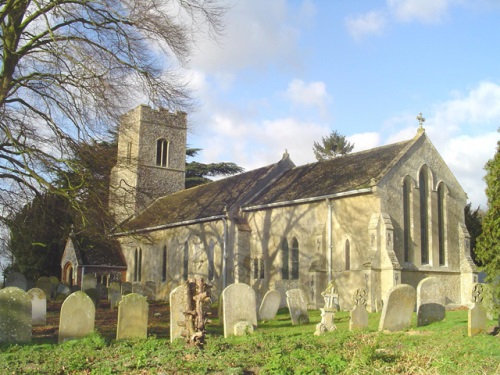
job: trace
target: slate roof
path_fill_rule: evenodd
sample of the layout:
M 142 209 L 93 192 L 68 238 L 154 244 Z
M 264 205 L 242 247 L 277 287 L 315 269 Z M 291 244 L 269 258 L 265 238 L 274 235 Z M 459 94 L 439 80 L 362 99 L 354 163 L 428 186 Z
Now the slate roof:
M 328 161 L 313 163 L 287 170 L 275 181 L 266 181 L 266 177 L 277 164 L 272 165 L 178 192 L 158 199 L 137 216 L 121 226 L 124 232 L 171 225 L 208 218 L 225 214 L 225 207 L 229 208 L 240 201 L 243 207 L 248 207 L 325 196 L 370 187 L 372 179 L 379 180 L 386 172 L 392 166 L 398 161 L 403 153 L 415 142 L 418 137 L 414 139 L 343 156 Z M 245 195 L 264 180 L 268 184 L 257 196 L 250 200 Z
M 326 161 L 313 163 L 291 169 L 284 174 L 275 182 L 264 190 L 257 199 L 253 200 L 249 206 L 256 206 L 316 197 L 321 197 L 370 187 L 372 178 L 378 181 L 389 168 L 397 162 L 401 153 L 406 150 L 416 139 L 409 140 L 356 153 L 349 154 Z
M 72 237 L 72 240 L 77 258 L 80 265 L 85 266 L 108 266 L 111 268 L 115 267 L 122 268 L 127 268 L 126 263 L 122 253 L 120 245 L 117 240 L 113 238 L 105 239 L 101 239 L 97 241 L 85 238 Z

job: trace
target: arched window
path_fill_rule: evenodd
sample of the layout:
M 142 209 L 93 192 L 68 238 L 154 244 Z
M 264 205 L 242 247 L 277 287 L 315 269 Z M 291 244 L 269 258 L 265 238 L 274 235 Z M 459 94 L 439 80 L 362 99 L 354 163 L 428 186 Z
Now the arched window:
M 297 239 L 293 238 L 292 242 L 291 263 L 291 270 L 292 268 L 291 279 L 295 280 L 299 279 L 299 244 Z
M 350 243 L 348 239 L 345 242 L 345 269 L 346 271 L 350 270 Z
M 445 246 L 446 242 L 445 223 L 445 187 L 443 183 L 440 183 L 437 190 L 438 202 L 437 208 L 438 210 L 437 217 L 438 215 L 438 235 L 439 257 L 439 265 L 443 267 L 446 263 L 446 253 Z
M 420 221 L 421 243 L 421 264 L 429 264 L 429 224 L 428 201 L 428 188 L 429 190 L 428 181 L 428 176 L 426 168 L 422 168 L 419 174 L 420 207 Z
M 411 229 L 411 202 L 412 184 L 411 177 L 406 176 L 403 183 L 403 211 L 404 249 L 404 262 L 410 262 L 410 249 L 412 244 Z
M 183 279 L 186 280 L 188 279 L 189 273 L 189 246 L 187 240 L 184 245 L 183 258 Z
M 286 239 L 283 239 L 281 248 L 282 256 L 282 279 L 289 279 L 289 250 L 288 243 Z
M 134 267 L 133 282 L 138 281 L 138 250 L 136 247 L 134 254 Z
M 142 281 L 142 248 L 139 248 L 138 263 L 138 274 L 137 281 Z
M 265 275 L 264 264 L 264 260 L 261 256 L 261 258 L 259 258 L 259 277 L 260 279 L 264 279 Z
M 166 139 L 162 138 L 157 140 L 156 159 L 156 165 L 159 166 L 164 167 L 168 167 L 169 151 L 169 143 Z
M 162 267 L 162 282 L 165 282 L 167 278 L 167 249 L 166 244 L 163 248 L 163 252 Z

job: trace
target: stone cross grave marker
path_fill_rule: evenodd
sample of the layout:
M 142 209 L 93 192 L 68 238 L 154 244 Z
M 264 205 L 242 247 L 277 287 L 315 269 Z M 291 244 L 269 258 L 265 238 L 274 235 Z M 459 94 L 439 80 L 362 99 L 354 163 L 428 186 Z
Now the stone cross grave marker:
M 302 290 L 297 288 L 286 291 L 287 300 L 287 304 L 289 309 L 290 315 L 292 321 L 292 325 L 304 324 L 309 322 L 309 317 L 307 307 L 307 302 L 305 294 Z
M 18 272 L 10 272 L 6 277 L 5 283 L 5 287 L 16 287 L 21 289 L 26 292 L 28 284 L 26 277 L 22 274 Z
M 278 310 L 281 302 L 281 296 L 279 292 L 275 290 L 271 290 L 266 293 L 261 303 L 259 310 L 259 319 L 263 321 L 267 321 L 275 319 Z
M 255 292 L 249 285 L 242 283 L 235 284 L 231 284 L 222 291 L 223 313 L 224 337 L 226 338 L 233 335 L 239 335 L 253 332 L 253 328 L 257 326 L 256 301 Z
M 84 292 L 80 291 L 76 291 L 67 297 L 61 307 L 59 329 L 59 335 L 58 339 L 59 343 L 69 340 L 81 338 L 86 336 L 94 331 L 95 321 L 95 305 L 91 298 Z
M 358 288 L 353 295 L 354 309 L 350 312 L 349 330 L 351 331 L 361 329 L 366 329 L 368 326 L 368 312 L 366 308 L 367 300 L 368 295 L 366 289 L 362 288 Z
M 131 293 L 123 297 L 123 298 L 118 305 L 118 315 L 116 339 L 147 338 L 148 313 L 149 309 L 146 297 L 140 295 L 135 293 Z
M 424 326 L 434 322 L 443 320 L 445 317 L 445 300 L 444 285 L 442 281 L 435 277 L 427 277 L 419 282 L 417 289 L 417 326 Z
M 334 284 L 332 280 L 327 287 L 321 294 L 323 296 L 325 303 L 324 307 L 320 309 L 321 311 L 321 321 L 316 326 L 316 330 L 314 334 L 319 336 L 319 335 L 336 330 L 336 326 L 334 323 L 335 312 L 337 311 L 335 300 L 336 296 L 338 299 L 338 294 Z
M 32 307 L 32 325 L 46 325 L 46 315 L 47 309 L 46 296 L 43 290 L 38 288 L 32 288 L 27 292 L 31 299 Z
M 392 331 L 399 331 L 404 330 L 410 327 L 416 300 L 416 291 L 412 286 L 405 284 L 401 284 L 393 287 L 389 290 L 384 300 L 381 318 L 379 324 L 379 331 L 385 330 Z
M 185 325 L 185 316 L 184 312 L 186 309 L 186 295 L 187 285 L 183 284 L 174 289 L 170 294 L 169 300 L 170 302 L 170 340 L 172 343 L 175 339 L 184 338 L 183 333 Z
M 487 320 L 487 314 L 482 304 L 483 300 L 484 287 L 482 283 L 477 283 L 473 285 L 472 292 L 472 300 L 473 304 L 468 313 L 468 336 L 474 336 L 478 334 L 486 332 Z
M 32 317 L 31 312 L 32 306 L 31 299 L 25 291 L 17 287 L 7 287 L 0 290 L 0 343 L 23 343 L 30 342 L 32 337 Z

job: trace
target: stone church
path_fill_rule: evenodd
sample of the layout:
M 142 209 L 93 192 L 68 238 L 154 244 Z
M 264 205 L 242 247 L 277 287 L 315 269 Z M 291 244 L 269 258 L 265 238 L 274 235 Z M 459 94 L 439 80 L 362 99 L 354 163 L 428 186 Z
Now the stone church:
M 122 281 L 137 282 L 154 281 L 158 287 L 158 298 L 167 298 L 170 291 L 189 277 L 202 277 L 212 283 L 219 294 L 230 283 L 246 283 L 253 287 L 259 301 L 269 289 L 279 290 L 284 300 L 286 290 L 298 287 L 305 291 L 311 307 L 316 308 L 324 304 L 321 294 L 331 280 L 335 285 L 341 310 L 352 308 L 352 293 L 358 288 L 368 289 L 368 310 L 375 311 L 380 305 L 385 293 L 396 284 L 405 283 L 416 287 L 423 278 L 433 276 L 443 280 L 448 304 L 468 304 L 472 283 L 477 281 L 476 269 L 470 256 L 470 240 L 464 221 L 465 193 L 427 136 L 421 125 L 413 139 L 302 166 L 296 166 L 287 151 L 277 163 L 189 189 L 184 189 L 187 123 L 186 115 L 140 106 L 123 117 L 118 140 L 118 161 L 111 175 L 110 208 L 121 223 L 113 235 L 120 245 L 125 267 L 120 273 Z

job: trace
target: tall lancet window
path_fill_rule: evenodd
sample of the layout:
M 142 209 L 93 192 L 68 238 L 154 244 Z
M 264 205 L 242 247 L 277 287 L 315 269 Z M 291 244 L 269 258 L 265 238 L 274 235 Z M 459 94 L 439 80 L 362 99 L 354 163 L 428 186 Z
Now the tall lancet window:
M 446 265 L 446 244 L 445 215 L 445 187 L 443 183 L 439 183 L 437 194 L 438 198 L 438 231 L 439 261 L 439 265 L 442 266 Z
M 297 239 L 293 238 L 292 242 L 291 263 L 292 272 L 291 273 L 291 278 L 295 280 L 299 280 L 299 244 Z
M 422 168 L 419 174 L 420 207 L 421 250 L 421 264 L 429 264 L 429 227 L 428 196 L 429 198 L 428 189 L 428 177 L 426 168 Z
M 411 228 L 411 202 L 412 184 L 411 177 L 406 176 L 403 183 L 403 208 L 404 242 L 404 262 L 411 262 L 410 254 L 410 250 L 412 245 Z
M 166 139 L 162 138 L 157 140 L 156 159 L 156 165 L 159 166 L 164 167 L 168 167 L 169 151 L 169 143 Z
M 282 254 L 282 279 L 289 279 L 289 251 L 288 242 L 285 237 L 282 242 L 281 250 Z

